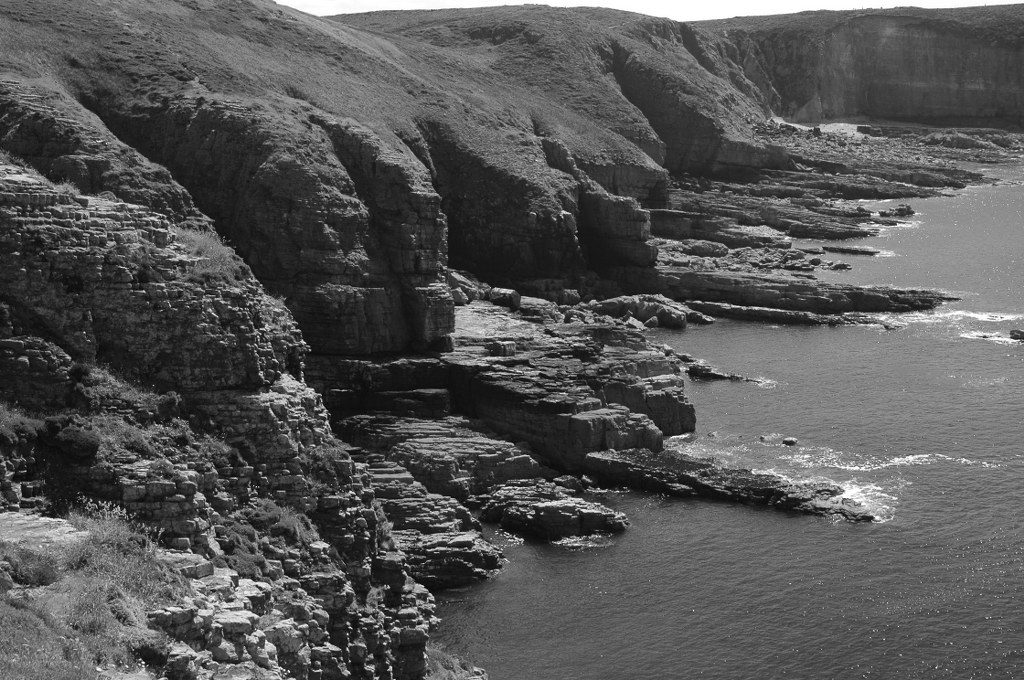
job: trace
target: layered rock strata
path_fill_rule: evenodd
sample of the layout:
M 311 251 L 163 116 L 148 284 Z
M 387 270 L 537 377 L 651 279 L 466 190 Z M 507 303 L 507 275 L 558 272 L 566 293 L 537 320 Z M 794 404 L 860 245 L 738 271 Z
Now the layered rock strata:
M 628 525 L 625 515 L 612 511 L 605 506 L 572 496 L 557 485 L 549 482 L 531 480 L 499 485 L 491 491 L 481 511 L 483 520 L 496 523 L 506 530 L 553 540 L 576 536 L 617 533 L 625 530 Z
M 268 585 L 254 586 L 265 604 L 267 594 L 297 591 L 324 616 L 315 615 L 323 634 L 301 633 L 294 649 L 304 678 L 311 655 L 330 677 L 421 677 L 433 602 L 426 591 L 409 578 L 403 553 L 390 549 L 382 513 L 374 497 L 371 476 L 331 434 L 320 398 L 301 381 L 306 346 L 286 309 L 264 293 L 243 263 L 211 234 L 172 228 L 165 217 L 132 205 L 57 188 L 22 167 L 0 167 L 0 362 L 2 398 L 50 416 L 40 420 L 5 410 L 2 429 L 3 489 L 7 507 L 33 507 L 43 495 L 52 505 L 84 497 L 116 503 L 146 523 L 161 529 L 165 543 L 199 559 L 234 561 L 244 543 L 248 568 Z M 198 625 L 198 637 L 183 629 L 179 639 L 190 643 L 202 657 L 191 678 L 209 675 L 208 662 L 273 666 L 274 659 L 250 616 L 236 630 L 188 610 L 169 616 L 176 624 Z M 261 497 L 310 514 L 331 544 L 292 548 L 240 541 L 231 528 L 241 522 L 253 532 L 253 508 Z M 316 569 L 302 566 L 307 549 L 322 555 Z M 97 361 L 116 365 L 121 378 L 95 366 Z M 379 604 L 363 609 L 372 589 L 379 589 Z M 232 609 L 250 611 L 257 606 L 240 603 Z
M 358 366 L 364 392 L 435 389 L 447 391 L 452 408 L 471 417 L 449 417 L 439 420 L 379 415 L 336 419 L 335 428 L 345 439 L 390 461 L 387 468 L 450 498 L 482 503 L 482 518 L 517 532 L 548 538 L 594 531 L 618 531 L 622 526 L 610 509 L 590 506 L 566 487 L 550 485 L 562 470 L 591 476 L 603 483 L 682 496 L 703 496 L 769 505 L 785 509 L 863 519 L 870 514 L 857 504 L 840 499 L 843 490 L 833 486 L 799 486 L 773 476 L 727 469 L 677 450 L 662 454 L 665 437 L 691 431 L 694 425 L 692 408 L 683 397 L 683 374 L 695 365 L 693 359 L 646 343 L 641 330 L 647 328 L 629 310 L 656 318 L 659 311 L 670 313 L 675 321 L 685 321 L 687 310 L 664 298 L 624 298 L 601 305 L 562 306 L 524 298 L 519 312 L 479 300 L 458 308 L 454 351 L 436 359 L 400 360 Z M 601 311 L 620 312 L 621 318 L 606 317 Z M 338 401 L 339 415 L 350 401 Z

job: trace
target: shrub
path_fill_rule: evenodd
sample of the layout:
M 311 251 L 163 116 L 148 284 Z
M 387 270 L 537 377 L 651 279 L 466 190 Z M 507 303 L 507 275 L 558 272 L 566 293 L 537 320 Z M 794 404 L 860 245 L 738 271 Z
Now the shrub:
M 100 436 L 92 430 L 74 425 L 70 425 L 61 429 L 54 438 L 56 445 L 66 454 L 80 458 L 90 458 L 96 456 L 102 443 Z
M 308 517 L 289 507 L 281 506 L 268 499 L 258 499 L 242 510 L 241 514 L 248 523 L 258 531 L 283 539 L 285 544 L 303 546 L 320 539 Z
M 25 168 L 26 166 L 25 162 L 21 159 L 4 150 L 0 149 L 0 163 Z
M 82 192 L 72 181 L 64 181 L 53 185 L 54 190 L 59 194 L 74 197 L 80 196 Z
M 81 383 L 90 409 L 99 410 L 110 408 L 128 407 L 136 411 L 146 411 L 154 412 L 158 409 L 161 396 L 152 391 L 140 387 L 120 377 L 108 367 L 77 363 L 69 371 L 72 382 Z
M 239 521 L 238 517 L 229 517 L 223 521 L 223 532 L 218 534 L 218 541 L 225 554 L 223 558 L 217 558 L 215 564 L 232 568 L 243 578 L 259 578 L 262 574 L 262 567 L 265 563 L 265 558 L 262 554 L 257 543 L 258 533 L 244 521 Z
M 0 401 L 0 439 L 6 438 L 15 440 L 19 434 L 30 434 L 38 433 L 43 427 L 42 421 L 31 418 L 23 410 L 12 405 Z
M 248 268 L 238 255 L 216 233 L 175 227 L 174 232 L 180 245 L 191 255 L 198 260 L 186 275 L 186 280 L 203 283 L 236 282 L 244 280 L 248 272 Z
M 292 508 L 280 506 L 268 499 L 258 499 L 223 520 L 223 533 L 218 534 L 218 541 L 225 554 L 223 563 L 239 572 L 241 576 L 250 578 L 259 576 L 267 561 L 259 544 L 265 537 L 278 549 L 289 548 L 305 549 L 310 543 L 319 540 L 319 535 L 308 517 Z

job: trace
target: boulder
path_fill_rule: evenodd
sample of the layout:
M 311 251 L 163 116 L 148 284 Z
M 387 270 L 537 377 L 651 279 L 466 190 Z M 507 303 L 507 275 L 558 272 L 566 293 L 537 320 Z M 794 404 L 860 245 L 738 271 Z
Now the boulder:
M 574 536 L 590 535 L 596 533 L 614 533 L 623 531 L 628 525 L 625 515 L 616 512 L 605 506 L 570 495 L 565 487 L 541 480 L 522 480 L 502 485 L 492 490 L 489 499 L 482 509 L 483 521 L 495 522 L 508 531 L 553 540 Z
M 658 326 L 676 329 L 685 328 L 689 317 L 692 312 L 689 308 L 662 295 L 643 295 L 622 296 L 583 304 L 587 310 L 617 318 L 629 317 L 648 327 Z
M 520 309 L 521 300 L 521 296 L 516 290 L 505 288 L 492 288 L 488 293 L 488 298 L 493 304 L 509 308 L 514 311 Z

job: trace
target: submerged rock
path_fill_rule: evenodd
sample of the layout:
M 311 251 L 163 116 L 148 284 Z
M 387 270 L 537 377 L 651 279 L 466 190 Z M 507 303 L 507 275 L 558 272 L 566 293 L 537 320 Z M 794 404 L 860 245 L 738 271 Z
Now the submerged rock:
M 724 467 L 712 460 L 688 455 L 678 447 L 654 453 L 644 449 L 595 452 L 588 454 L 585 463 L 586 471 L 604 484 L 625 485 L 638 489 L 658 491 L 681 496 L 695 495 L 722 500 L 761 505 L 810 514 L 838 516 L 851 521 L 871 521 L 876 518 L 871 510 L 844 496 L 844 489 L 837 485 L 828 483 L 795 483 L 776 475 Z
M 906 204 L 900 204 L 889 210 L 883 210 L 879 211 L 879 216 L 884 217 L 910 217 L 917 213 L 912 207 Z
M 675 329 L 684 329 L 693 311 L 683 304 L 661 295 L 641 295 L 623 296 L 582 304 L 585 309 L 616 318 L 631 317 L 649 327 L 656 326 Z

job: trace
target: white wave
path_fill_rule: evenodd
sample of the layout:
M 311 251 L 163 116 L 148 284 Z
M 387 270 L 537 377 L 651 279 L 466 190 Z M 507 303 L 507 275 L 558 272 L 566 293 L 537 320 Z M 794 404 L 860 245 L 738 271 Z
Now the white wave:
M 999 323 L 1024 320 L 1024 313 L 1006 312 L 991 312 L 964 310 L 942 310 L 879 315 L 880 319 L 907 324 L 912 323 L 929 324 L 970 322 Z
M 1008 384 L 1009 380 L 1009 376 L 1002 376 L 1000 377 L 988 379 L 980 378 L 964 380 L 962 384 L 964 387 L 971 388 L 985 388 Z
M 493 542 L 500 545 L 522 545 L 525 543 L 525 539 L 521 536 L 509 532 L 500 528 L 493 528 L 493 535 L 490 537 Z
M 889 224 L 876 227 L 879 231 L 879 236 L 891 230 L 898 229 L 913 229 L 918 228 L 923 225 L 924 221 L 920 219 L 905 220 L 899 220 L 896 224 L 888 225 Z
M 880 258 L 884 258 L 899 257 L 900 255 L 894 251 L 886 250 L 879 250 L 874 256 Z
M 752 383 L 758 387 L 762 389 L 775 389 L 778 385 L 777 381 L 759 376 L 748 380 Z
M 772 432 L 760 436 L 759 441 L 766 443 L 773 443 L 780 442 L 786 435 L 776 432 Z
M 976 331 L 961 333 L 959 337 L 967 339 L 985 340 L 1000 345 L 1022 345 L 1021 341 L 1015 340 L 1007 336 L 996 333 L 992 333 Z
M 878 523 L 884 523 L 894 519 L 897 502 L 897 497 L 893 494 L 888 492 L 878 485 L 871 483 L 861 483 L 855 479 L 841 484 L 844 491 L 838 498 L 845 500 L 849 500 L 870 510 Z
M 955 457 L 944 454 L 914 454 L 887 459 L 866 459 L 857 461 L 856 457 L 830 448 L 806 449 L 790 455 L 783 456 L 784 460 L 804 468 L 826 468 L 856 472 L 866 472 L 894 468 L 933 464 L 941 462 L 949 462 L 961 465 L 991 468 L 1000 467 L 996 464 L 960 457 Z
M 791 484 L 830 485 L 840 487 L 844 491 L 836 498 L 840 501 L 848 501 L 865 509 L 874 517 L 874 521 L 880 523 L 888 522 L 894 518 L 897 501 L 897 496 L 876 483 L 861 482 L 855 478 L 844 481 L 837 481 L 828 477 L 818 476 L 796 478 L 784 472 L 774 468 L 768 468 L 754 472 L 774 475 Z M 833 517 L 837 522 L 841 521 L 838 515 Z
M 611 546 L 613 542 L 611 536 L 604 534 L 595 534 L 588 536 L 576 536 L 563 538 L 552 542 L 553 544 L 572 551 L 580 551 L 607 547 Z

